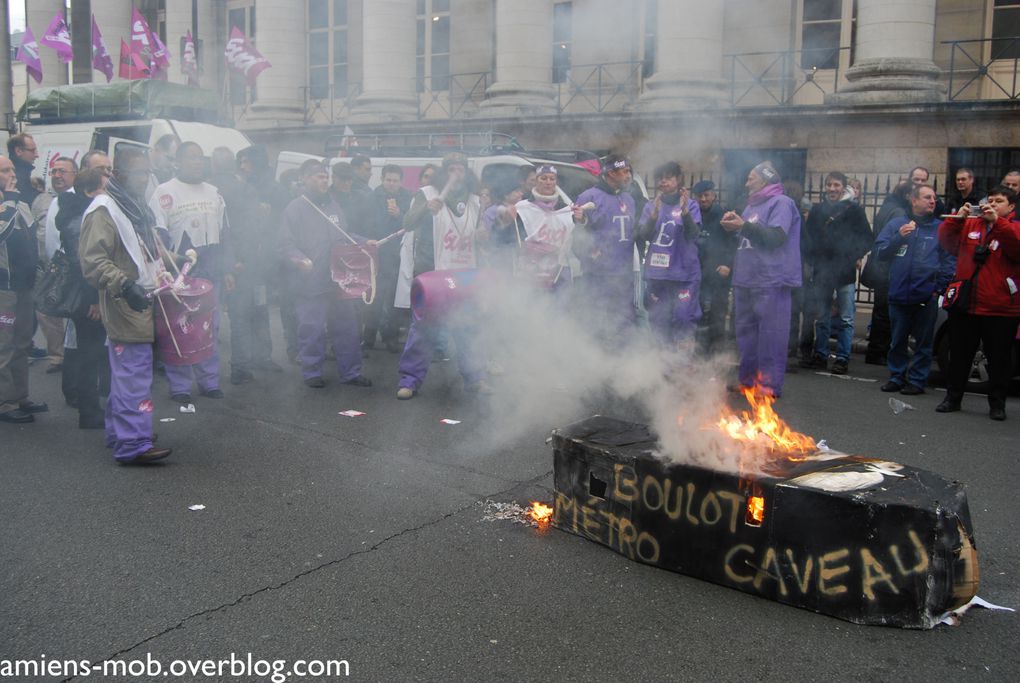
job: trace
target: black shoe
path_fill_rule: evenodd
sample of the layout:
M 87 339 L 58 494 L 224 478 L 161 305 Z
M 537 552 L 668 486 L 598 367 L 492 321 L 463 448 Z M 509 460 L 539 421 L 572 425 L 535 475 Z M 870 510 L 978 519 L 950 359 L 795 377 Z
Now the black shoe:
M 886 393 L 899 392 L 903 389 L 903 386 L 891 380 L 890 380 L 883 384 L 880 388 L 881 391 Z
M 936 406 L 935 411 L 941 413 L 946 413 L 961 411 L 961 402 L 947 397 L 940 403 Z
M 264 370 L 272 372 L 283 372 L 283 368 L 270 359 L 258 363 L 258 368 Z
M 188 393 L 179 393 L 177 394 L 172 394 L 171 398 L 172 400 L 181 404 L 186 405 L 192 402 L 192 396 Z
M 30 359 L 36 360 L 39 359 L 47 358 L 48 354 L 47 350 L 34 347 L 33 346 L 30 350 L 28 355 Z
M 230 382 L 234 385 L 238 385 L 247 383 L 253 381 L 255 378 L 253 373 L 247 370 L 239 369 L 231 370 Z
M 15 409 L 0 414 L 0 422 L 4 422 L 21 424 L 34 422 L 35 419 L 33 415 L 20 409 Z
M 48 405 L 43 402 L 25 401 L 19 404 L 19 409 L 24 412 L 32 414 L 47 412 L 49 411 Z
M 341 382 L 341 384 L 362 387 L 372 387 L 372 381 L 362 375 L 360 375 L 349 380 Z
M 846 375 L 848 372 L 848 361 L 844 359 L 836 359 L 833 363 L 831 373 L 835 375 Z
M 147 451 L 138 455 L 133 458 L 117 461 L 123 465 L 134 465 L 145 464 L 160 460 L 165 458 L 171 454 L 172 450 L 168 448 L 158 448 L 154 446 Z
M 887 366 L 887 358 L 884 356 L 871 356 L 865 355 L 865 363 L 868 364 L 882 366 Z
M 808 358 L 804 358 L 799 361 L 799 366 L 806 369 L 819 369 L 823 370 L 827 368 L 827 358 L 817 354 Z
M 901 394 L 911 396 L 924 394 L 926 392 L 923 388 L 913 384 L 906 384 L 900 391 Z
M 312 377 L 304 380 L 305 386 L 312 388 L 323 388 L 327 385 L 322 377 Z
M 1006 413 L 1004 407 L 1000 407 L 991 407 L 989 411 L 989 415 L 990 419 L 997 421 L 1004 421 L 1006 418 Z
M 45 374 L 54 374 L 62 372 L 63 367 L 62 364 L 53 364 L 46 369 Z
M 223 391 L 217 388 L 216 389 L 204 390 L 200 391 L 199 395 L 206 398 L 215 399 L 221 399 L 225 396 Z

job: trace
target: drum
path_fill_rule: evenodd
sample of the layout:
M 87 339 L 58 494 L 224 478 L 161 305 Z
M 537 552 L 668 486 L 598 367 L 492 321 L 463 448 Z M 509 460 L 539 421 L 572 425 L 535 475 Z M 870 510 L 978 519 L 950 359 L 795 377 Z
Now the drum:
M 215 318 L 218 304 L 214 284 L 206 279 L 185 277 L 181 288 L 164 292 L 157 296 L 154 305 L 154 312 L 156 336 L 156 351 L 160 360 L 169 365 L 191 365 L 207 360 L 215 352 L 216 334 Z

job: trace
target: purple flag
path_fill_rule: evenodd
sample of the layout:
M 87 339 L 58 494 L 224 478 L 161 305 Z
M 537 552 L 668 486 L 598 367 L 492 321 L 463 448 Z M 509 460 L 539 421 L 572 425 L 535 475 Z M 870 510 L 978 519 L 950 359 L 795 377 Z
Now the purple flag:
M 73 52 L 69 30 L 62 16 L 58 12 L 49 25 L 39 43 L 52 49 L 56 52 L 60 60 L 64 63 L 70 63 L 73 59 Z
M 105 75 L 108 83 L 112 80 L 114 70 L 112 56 L 109 52 L 93 14 L 92 19 L 92 67 Z
M 259 74 L 266 69 L 271 67 L 270 63 L 250 42 L 246 36 L 235 26 L 231 32 L 230 38 L 227 43 L 224 54 L 226 63 L 230 69 L 244 76 L 248 85 L 253 87 Z
M 39 46 L 30 28 L 26 25 L 21 44 L 16 55 L 16 60 L 25 64 L 28 74 L 32 76 L 39 84 L 43 78 L 42 66 L 39 54 Z
M 198 86 L 199 82 L 198 78 L 199 74 L 196 50 L 190 29 L 186 35 L 183 50 L 181 56 L 181 73 L 187 77 L 188 85 L 194 86 Z
M 171 56 L 168 49 L 156 33 L 152 33 L 153 49 L 152 57 L 154 65 L 162 69 L 168 68 L 171 64 Z

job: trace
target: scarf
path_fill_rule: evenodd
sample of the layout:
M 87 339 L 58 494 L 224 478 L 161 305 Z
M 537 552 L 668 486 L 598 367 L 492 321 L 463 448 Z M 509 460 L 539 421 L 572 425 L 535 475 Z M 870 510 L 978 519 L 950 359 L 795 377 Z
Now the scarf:
M 769 199 L 783 194 L 783 188 L 781 184 L 771 184 L 752 194 L 748 197 L 748 205 L 751 206 L 757 205 L 763 203 Z
M 154 257 L 158 253 L 154 238 L 156 225 L 155 217 L 151 210 L 146 204 L 138 202 L 112 177 L 107 184 L 106 191 L 132 224 L 139 239 Z
M 538 191 L 533 189 L 532 192 L 532 201 L 543 208 L 548 211 L 554 210 L 560 197 L 555 193 L 551 195 L 541 195 Z

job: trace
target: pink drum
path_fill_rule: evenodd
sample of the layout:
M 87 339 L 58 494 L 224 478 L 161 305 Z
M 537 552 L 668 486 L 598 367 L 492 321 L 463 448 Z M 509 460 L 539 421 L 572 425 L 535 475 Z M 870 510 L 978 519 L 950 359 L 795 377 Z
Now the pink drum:
M 431 322 L 447 314 L 477 296 L 481 289 L 495 280 L 495 275 L 492 271 L 472 269 L 460 270 L 430 271 L 417 276 L 412 282 L 410 296 L 412 313 L 415 320 Z
M 153 307 L 156 335 L 156 349 L 159 359 L 169 365 L 191 365 L 208 359 L 213 353 L 216 345 L 214 320 L 217 310 L 217 299 L 213 284 L 205 279 L 184 277 L 184 288 L 175 292 L 167 291 L 157 296 Z

